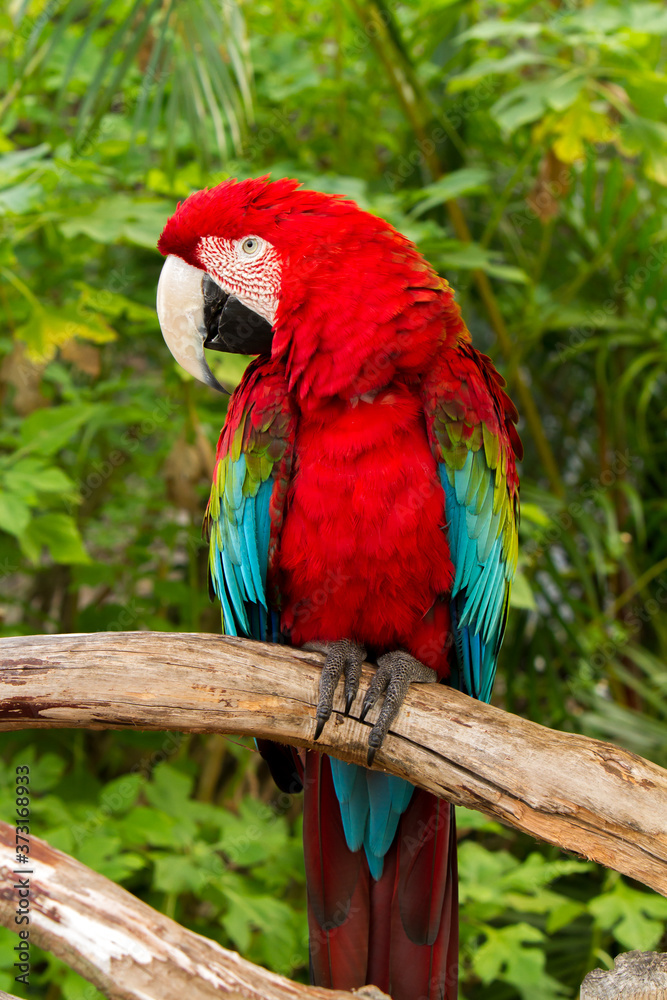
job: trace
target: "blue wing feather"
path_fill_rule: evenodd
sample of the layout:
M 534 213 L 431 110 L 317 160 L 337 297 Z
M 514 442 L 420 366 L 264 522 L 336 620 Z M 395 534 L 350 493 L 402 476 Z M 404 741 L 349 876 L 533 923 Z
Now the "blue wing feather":
M 243 635 L 265 641 L 268 633 L 279 636 L 279 628 L 270 627 L 266 591 L 269 546 L 271 526 L 270 503 L 275 483 L 272 478 L 255 485 L 255 489 L 243 488 L 246 469 L 246 457 L 242 454 L 236 461 L 228 461 L 220 507 L 220 516 L 213 519 L 210 541 L 210 566 L 213 589 L 222 603 L 225 633 L 235 635 Z
M 457 663 L 453 666 L 451 682 L 472 696 L 485 701 L 490 699 L 496 668 L 496 662 L 504 625 L 504 609 L 508 600 L 509 576 L 504 557 L 502 539 L 499 532 L 500 513 L 493 511 L 494 492 L 492 469 L 484 468 L 476 490 L 472 472 L 474 463 L 483 460 L 483 452 L 480 448 L 474 461 L 470 450 L 462 469 L 451 472 L 444 463 L 439 465 L 440 477 L 445 493 L 449 541 L 455 573 L 451 596 L 451 611 Z

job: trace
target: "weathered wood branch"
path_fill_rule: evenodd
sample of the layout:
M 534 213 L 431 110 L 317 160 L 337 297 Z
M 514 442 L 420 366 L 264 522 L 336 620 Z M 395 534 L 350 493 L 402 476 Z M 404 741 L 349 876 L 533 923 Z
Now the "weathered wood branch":
M 349 718 L 344 718 L 342 692 L 336 693 L 335 712 L 317 744 L 313 743 L 314 715 L 322 657 L 318 654 L 244 640 L 205 635 L 162 633 L 102 633 L 86 635 L 22 637 L 0 640 L 0 730 L 36 727 L 131 728 L 246 734 L 325 751 L 346 760 L 365 763 L 370 721 L 359 723 L 360 693 Z M 573 734 L 556 732 L 472 699 L 444 686 L 414 685 L 375 764 L 453 802 L 472 807 L 543 840 L 592 859 L 628 875 L 667 895 L 667 771 L 616 746 Z M 372 673 L 365 668 L 360 692 L 364 693 Z
M 353 994 L 298 984 L 257 966 L 215 943 L 178 925 L 103 876 L 37 838 L 30 837 L 30 874 L 15 873 L 15 831 L 8 823 L 0 822 L 0 923 L 16 931 L 17 879 L 29 878 L 30 942 L 54 953 L 113 1000 L 220 1000 L 221 996 L 236 1000 L 353 1000 Z M 358 991 L 356 995 L 377 996 L 379 992 Z
M 667 1000 L 667 954 L 633 951 L 618 956 L 615 960 L 613 971 L 595 969 L 588 973 L 581 987 L 580 1000 Z

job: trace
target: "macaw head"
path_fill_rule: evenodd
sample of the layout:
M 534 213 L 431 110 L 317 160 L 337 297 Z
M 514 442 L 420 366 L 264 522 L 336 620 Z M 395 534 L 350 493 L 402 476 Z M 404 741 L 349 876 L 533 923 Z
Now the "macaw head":
M 302 402 L 338 395 L 348 399 L 378 390 L 399 372 L 407 378 L 418 376 L 444 336 L 454 338 L 465 331 L 449 287 L 423 259 L 413 244 L 384 220 L 363 211 L 347 198 L 302 189 L 297 181 L 258 179 L 226 182 L 188 197 L 167 222 L 157 247 L 167 257 L 158 284 L 157 311 L 164 339 L 180 366 L 205 383 L 221 389 L 206 363 L 204 348 L 246 354 L 265 354 L 284 361 L 289 384 Z

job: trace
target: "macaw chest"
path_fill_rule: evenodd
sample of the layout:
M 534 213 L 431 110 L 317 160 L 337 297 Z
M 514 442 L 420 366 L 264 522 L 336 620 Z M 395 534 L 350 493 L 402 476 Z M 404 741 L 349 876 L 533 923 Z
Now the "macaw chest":
M 374 399 L 301 418 L 297 435 L 292 479 L 288 495 L 278 561 L 282 603 L 281 624 L 295 644 L 314 639 L 353 638 L 375 648 L 402 646 L 434 603 L 451 586 L 452 568 L 445 532 L 445 501 L 435 462 L 429 446 L 419 400 L 404 386 L 379 393 Z

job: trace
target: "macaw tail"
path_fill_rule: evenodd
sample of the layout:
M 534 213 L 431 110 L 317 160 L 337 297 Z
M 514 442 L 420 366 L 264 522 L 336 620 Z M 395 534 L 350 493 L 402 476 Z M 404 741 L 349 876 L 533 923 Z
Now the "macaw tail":
M 450 804 L 416 788 L 400 818 L 377 880 L 372 876 L 366 851 L 349 849 L 329 757 L 308 751 L 305 762 L 304 787 L 304 847 L 308 895 L 311 974 L 315 985 L 347 990 L 372 983 L 396 1000 L 456 1000 L 458 965 L 458 890 L 454 811 Z

